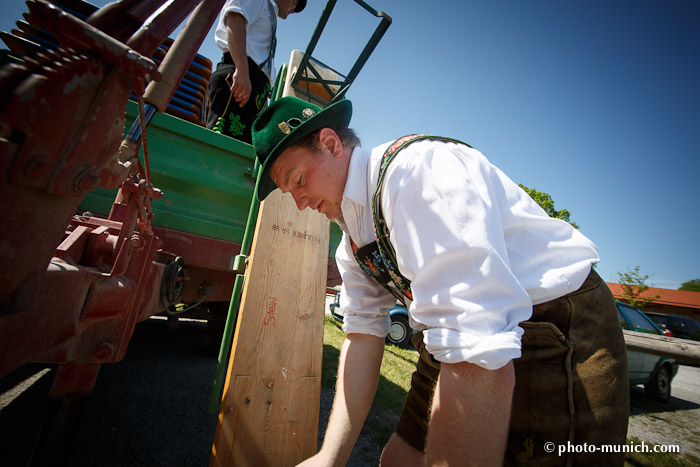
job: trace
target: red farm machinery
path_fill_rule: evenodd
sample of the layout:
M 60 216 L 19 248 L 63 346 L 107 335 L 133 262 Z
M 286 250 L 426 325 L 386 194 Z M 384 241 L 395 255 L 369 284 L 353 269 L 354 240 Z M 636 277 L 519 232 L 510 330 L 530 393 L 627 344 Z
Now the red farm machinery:
M 197 52 L 225 2 L 221 0 L 124 0 L 99 8 L 80 0 L 28 0 L 28 10 L 13 31 L 0 33 L 7 46 L 0 57 L 0 159 L 2 166 L 0 218 L 0 378 L 29 362 L 47 362 L 59 364 L 51 391 L 49 413 L 40 434 L 32 465 L 50 464 L 69 444 L 84 399 L 93 389 L 101 364 L 122 361 L 136 324 L 158 313 L 173 318 L 197 311 L 218 324 L 225 322 L 236 278 L 245 268 L 245 233 L 256 213 L 251 201 L 258 171 L 252 147 L 205 129 L 207 83 L 213 64 Z M 341 98 L 371 51 L 371 47 L 344 80 L 330 86 L 308 77 L 315 73 L 307 58 L 306 83 L 325 89 L 324 93 Z M 329 260 L 328 285 L 338 284 L 337 271 Z M 331 234 L 331 250 L 338 241 L 337 230 Z M 168 38 L 185 21 L 175 40 Z

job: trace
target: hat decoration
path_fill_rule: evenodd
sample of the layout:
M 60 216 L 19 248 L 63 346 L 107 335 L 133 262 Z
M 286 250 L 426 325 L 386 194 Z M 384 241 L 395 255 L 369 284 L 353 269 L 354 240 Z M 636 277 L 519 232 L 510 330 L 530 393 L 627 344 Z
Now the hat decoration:
M 305 136 L 319 129 L 330 126 L 348 126 L 352 113 L 352 106 L 349 100 L 343 99 L 324 108 L 295 97 L 290 96 L 279 99 L 272 103 L 254 122 L 252 128 L 252 140 L 256 155 L 262 166 L 262 174 L 258 186 L 257 197 L 261 201 L 277 187 L 269 176 L 270 170 L 276 159 L 288 148 Z

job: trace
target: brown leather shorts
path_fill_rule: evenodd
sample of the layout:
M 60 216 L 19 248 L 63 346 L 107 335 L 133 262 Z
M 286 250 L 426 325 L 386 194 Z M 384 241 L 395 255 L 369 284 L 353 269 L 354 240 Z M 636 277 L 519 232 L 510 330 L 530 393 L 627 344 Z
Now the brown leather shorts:
M 522 356 L 514 361 L 516 379 L 509 437 L 504 464 L 538 466 L 583 464 L 623 465 L 623 453 L 571 452 L 558 455 L 559 446 L 607 445 L 622 446 L 626 441 L 629 407 L 629 392 L 625 344 L 612 294 L 596 272 L 592 271 L 580 289 L 565 296 L 534 307 L 532 319 L 520 324 L 525 332 L 522 339 Z M 441 365 L 424 349 L 421 332 L 412 338 L 420 356 L 395 433 L 416 449 L 424 451 L 431 402 Z M 554 445 L 554 453 L 546 451 Z

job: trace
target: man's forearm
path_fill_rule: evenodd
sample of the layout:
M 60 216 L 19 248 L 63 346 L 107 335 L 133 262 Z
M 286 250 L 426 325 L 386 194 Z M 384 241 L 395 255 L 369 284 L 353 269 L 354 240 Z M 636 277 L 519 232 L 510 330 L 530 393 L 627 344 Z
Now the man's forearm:
M 434 396 L 426 449 L 426 465 L 473 465 L 477 466 L 502 465 L 509 428 L 513 389 L 515 382 L 513 365 L 511 361 L 507 365 L 497 370 L 486 370 L 470 363 L 447 364 L 443 363 Z
M 345 465 L 355 444 L 372 403 L 375 394 L 378 381 L 384 346 L 384 339 L 373 336 L 360 334 L 348 334 L 342 349 L 339 364 L 335 398 L 323 444 L 320 454 L 328 465 Z

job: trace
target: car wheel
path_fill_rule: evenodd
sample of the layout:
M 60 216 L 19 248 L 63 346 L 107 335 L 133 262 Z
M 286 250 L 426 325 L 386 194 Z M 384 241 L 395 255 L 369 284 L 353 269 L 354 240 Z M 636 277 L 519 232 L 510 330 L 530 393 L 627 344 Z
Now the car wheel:
M 659 368 L 659 369 L 649 382 L 647 382 L 644 386 L 646 394 L 651 398 L 657 401 L 664 403 L 668 402 L 671 392 L 671 375 L 668 366 L 665 365 Z
M 391 323 L 389 332 L 386 338 L 386 342 L 401 347 L 407 347 L 411 339 L 411 329 L 408 322 L 408 318 L 404 315 L 399 314 L 391 316 Z

